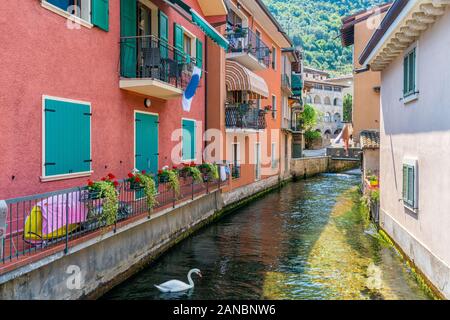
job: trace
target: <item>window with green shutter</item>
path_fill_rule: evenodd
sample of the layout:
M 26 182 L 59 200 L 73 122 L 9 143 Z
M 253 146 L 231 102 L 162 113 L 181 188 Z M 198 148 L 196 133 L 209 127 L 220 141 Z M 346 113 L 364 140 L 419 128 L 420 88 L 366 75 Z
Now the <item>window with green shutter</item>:
M 183 57 L 184 47 L 184 35 L 183 28 L 179 25 L 175 23 L 174 24 L 174 46 L 176 50 L 175 51 L 175 59 L 180 62 L 184 61 Z
M 404 58 L 404 93 L 404 97 L 407 97 L 412 95 L 416 93 L 416 49 L 415 47 L 412 51 L 407 54 Z
M 80 18 L 79 24 L 87 26 L 84 22 L 94 25 L 103 30 L 108 31 L 109 29 L 109 0 L 42 0 L 42 6 L 65 17 L 67 16 L 63 11 L 67 12 L 76 17 Z
M 92 0 L 91 4 L 92 6 L 91 12 L 92 16 L 92 24 L 93 24 L 103 30 L 108 31 L 109 31 L 109 0 Z
M 198 39 L 196 39 L 196 63 L 197 67 L 202 68 L 203 68 L 203 43 Z
M 196 160 L 196 121 L 183 119 L 182 122 L 182 157 L 183 161 Z
M 408 207 L 412 209 L 417 209 L 417 169 L 416 165 L 404 164 L 403 167 L 403 198 L 404 204 Z
M 44 169 L 43 176 L 48 177 L 69 174 L 83 173 L 91 171 L 91 115 L 91 105 L 80 102 L 70 102 L 66 100 L 53 98 L 44 98 Z

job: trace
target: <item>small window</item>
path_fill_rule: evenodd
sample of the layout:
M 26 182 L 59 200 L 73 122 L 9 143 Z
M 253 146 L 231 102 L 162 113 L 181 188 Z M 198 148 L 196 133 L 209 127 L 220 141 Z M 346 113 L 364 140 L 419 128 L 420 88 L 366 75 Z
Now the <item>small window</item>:
M 191 161 L 196 160 L 196 121 L 192 120 L 182 119 L 182 157 L 183 161 Z
M 411 209 L 417 209 L 417 203 L 418 205 L 417 196 L 417 190 L 418 186 L 417 181 L 417 163 L 414 161 L 409 161 L 403 165 L 403 199 L 405 206 Z
M 416 48 L 415 48 L 407 54 L 404 58 L 404 97 L 408 97 L 417 93 L 416 90 Z
M 272 95 L 272 115 L 273 119 L 276 119 L 277 109 L 277 99 L 275 95 Z
M 277 63 L 277 52 L 275 47 L 272 47 L 272 69 L 276 70 L 277 65 L 276 61 Z
M 276 143 L 272 143 L 271 148 L 271 163 L 272 169 L 275 169 L 277 167 L 276 154 Z
M 44 121 L 44 139 L 43 144 L 44 150 L 43 177 L 47 178 L 59 176 L 73 175 L 83 173 L 90 173 L 92 160 L 91 157 L 91 107 L 88 103 L 72 101 L 58 98 L 53 98 L 45 97 L 43 107 Z
M 90 28 L 94 25 L 105 31 L 109 31 L 109 0 L 41 0 L 42 6 L 54 12 L 67 18 L 71 18 L 75 17 L 79 18 L 76 22 L 82 25 Z
M 43 0 L 46 2 L 65 11 L 66 11 L 70 14 L 80 18 L 88 22 L 91 20 L 90 15 L 90 7 L 91 1 L 87 0 Z

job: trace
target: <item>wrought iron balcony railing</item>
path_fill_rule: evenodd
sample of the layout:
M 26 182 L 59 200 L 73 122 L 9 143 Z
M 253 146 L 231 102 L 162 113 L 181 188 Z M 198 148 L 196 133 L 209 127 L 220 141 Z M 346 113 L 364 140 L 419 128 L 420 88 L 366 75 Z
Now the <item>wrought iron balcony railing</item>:
M 138 37 L 122 37 L 120 41 L 121 54 L 120 59 L 120 74 L 122 78 L 135 79 L 155 79 L 172 85 L 178 88 L 184 89 L 190 80 L 194 64 L 196 62 L 194 58 L 177 49 L 170 45 L 165 41 L 153 36 L 142 36 Z
M 262 130 L 266 128 L 265 111 L 252 107 L 247 104 L 236 104 L 226 106 L 225 110 L 226 116 L 226 127 L 236 129 L 247 129 Z
M 271 51 L 267 45 L 262 41 L 260 37 L 249 28 L 245 28 L 238 26 L 227 29 L 226 37 L 229 42 L 229 52 L 234 53 L 241 52 L 250 54 L 257 58 L 260 63 L 264 65 L 268 68 L 271 64 Z

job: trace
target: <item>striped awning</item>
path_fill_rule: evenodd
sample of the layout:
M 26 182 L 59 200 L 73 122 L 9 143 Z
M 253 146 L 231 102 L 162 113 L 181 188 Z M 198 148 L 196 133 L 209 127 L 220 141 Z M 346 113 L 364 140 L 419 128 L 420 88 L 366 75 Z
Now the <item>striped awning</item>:
M 256 94 L 264 98 L 269 98 L 269 93 L 268 86 L 264 79 L 238 63 L 234 61 L 226 61 L 226 86 L 228 91 L 248 91 Z

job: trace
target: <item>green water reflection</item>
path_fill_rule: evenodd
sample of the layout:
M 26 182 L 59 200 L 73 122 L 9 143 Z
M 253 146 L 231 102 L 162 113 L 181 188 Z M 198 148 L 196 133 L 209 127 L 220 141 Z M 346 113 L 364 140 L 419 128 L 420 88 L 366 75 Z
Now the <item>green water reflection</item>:
M 105 299 L 425 299 L 429 298 L 420 288 L 395 251 L 378 239 L 375 231 L 366 221 L 354 203 L 354 188 L 360 181 L 360 176 L 354 173 L 324 175 L 305 181 L 290 184 L 278 192 L 273 193 L 243 208 L 195 234 L 175 247 L 146 269 L 105 295 Z M 153 285 L 172 279 L 185 280 L 188 270 L 195 267 L 201 269 L 204 277 L 200 279 L 193 279 L 196 283 L 195 289 L 179 295 L 160 294 Z

